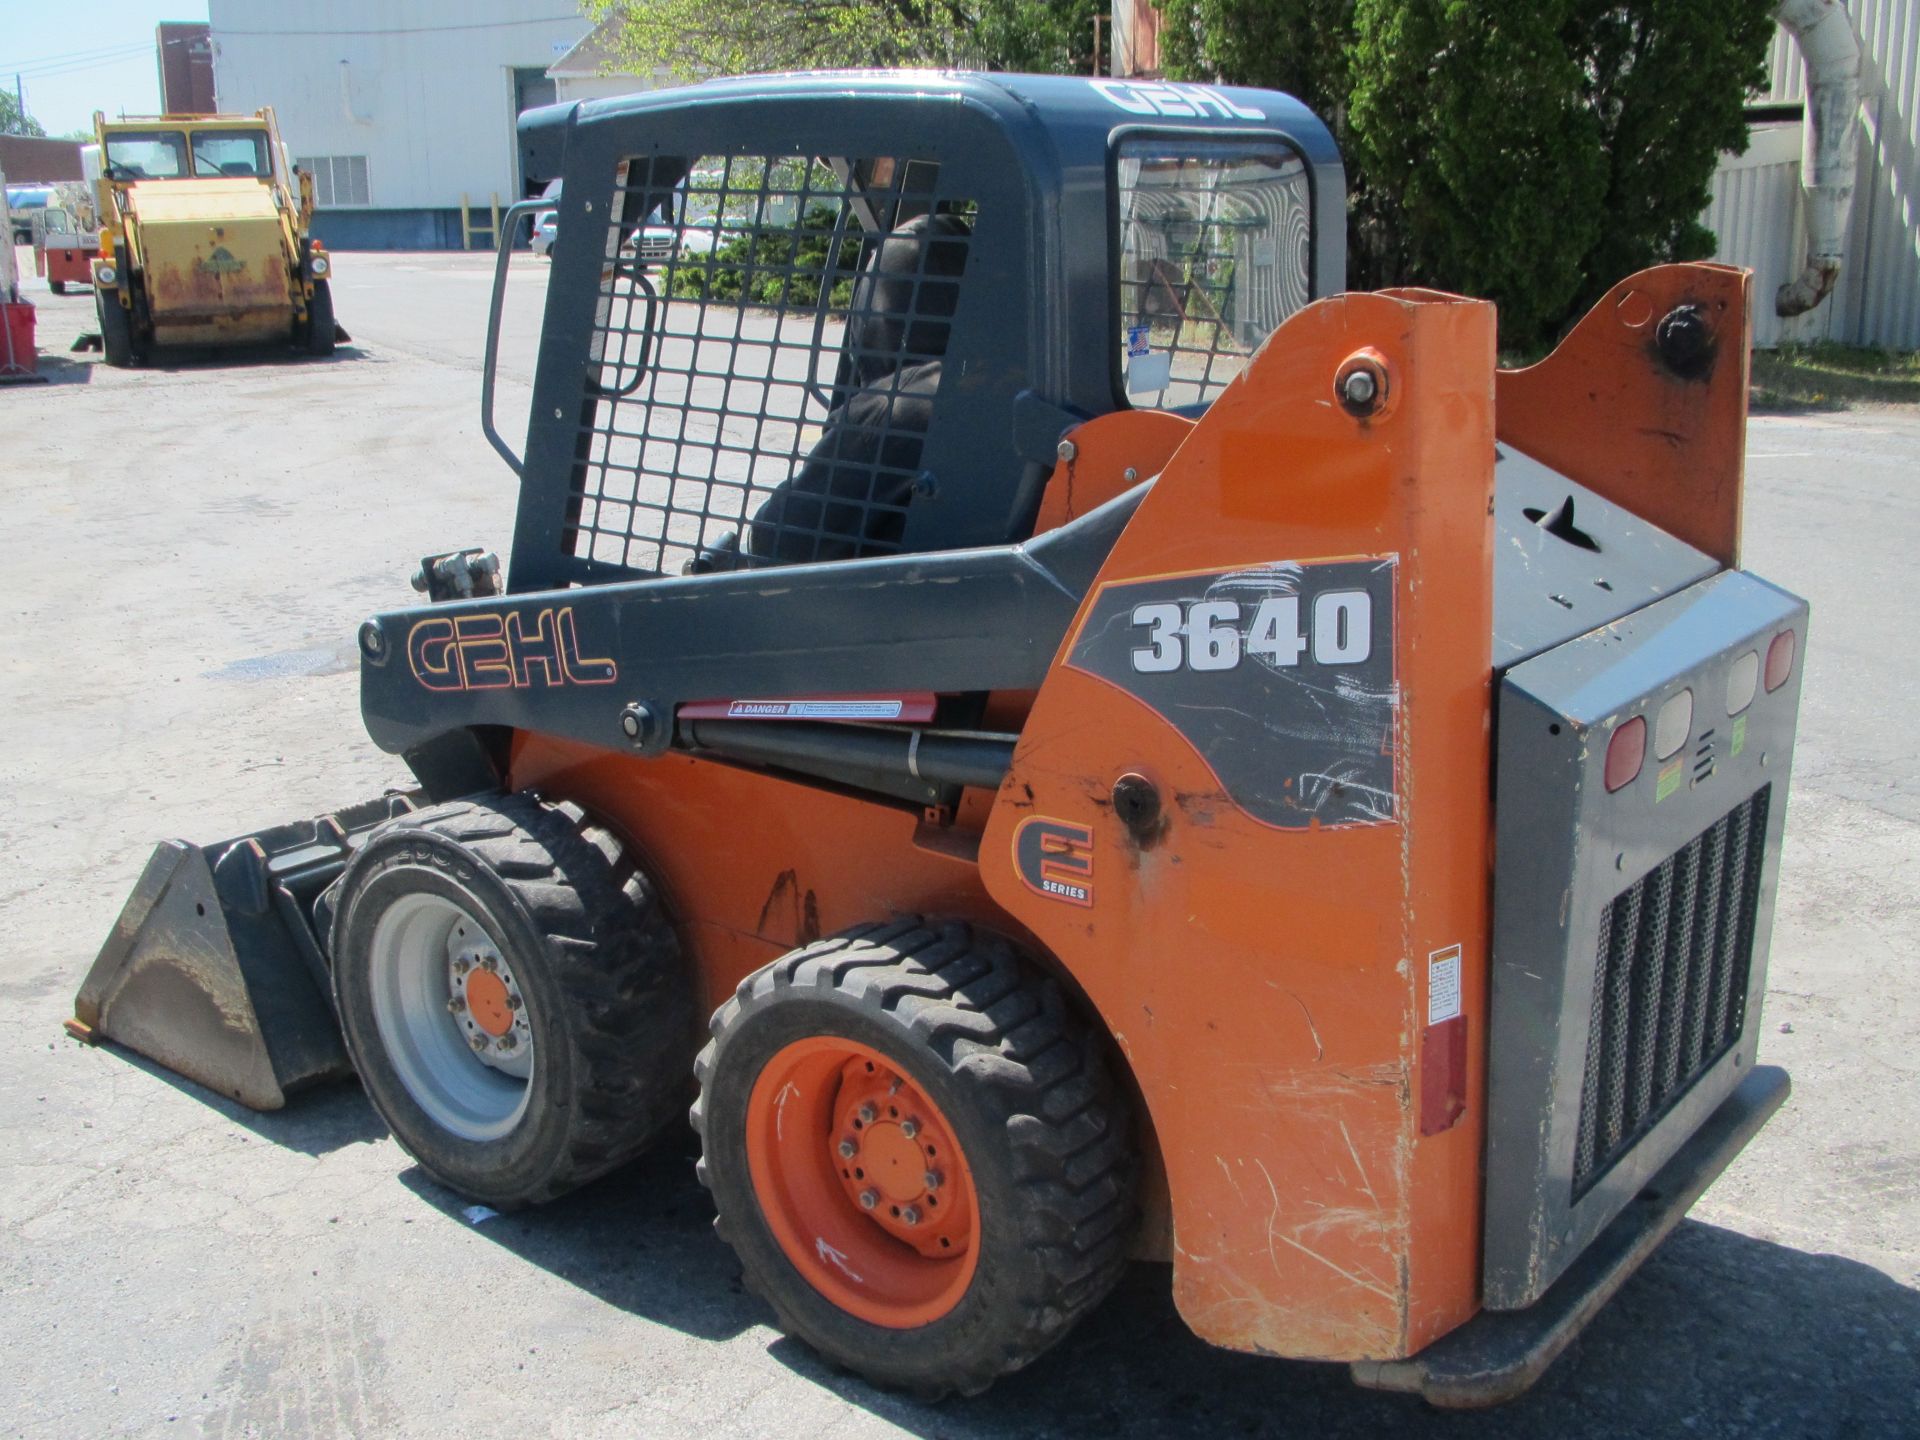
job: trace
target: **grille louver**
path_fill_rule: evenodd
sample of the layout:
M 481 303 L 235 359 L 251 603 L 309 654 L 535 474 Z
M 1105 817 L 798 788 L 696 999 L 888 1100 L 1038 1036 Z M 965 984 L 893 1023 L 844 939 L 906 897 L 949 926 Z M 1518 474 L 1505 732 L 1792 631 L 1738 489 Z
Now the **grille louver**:
M 1600 921 L 1590 1026 L 1573 1173 L 1573 1195 L 1576 1200 L 1656 1124 L 1669 1106 L 1736 1042 L 1742 1030 L 1771 786 L 1759 790 L 1607 905 Z

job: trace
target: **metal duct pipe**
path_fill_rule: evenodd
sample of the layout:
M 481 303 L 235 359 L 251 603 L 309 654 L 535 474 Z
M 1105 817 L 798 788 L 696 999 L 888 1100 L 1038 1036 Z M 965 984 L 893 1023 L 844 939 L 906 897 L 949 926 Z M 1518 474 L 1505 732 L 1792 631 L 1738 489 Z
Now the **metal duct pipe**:
M 739 759 L 804 771 L 823 766 L 836 775 L 853 770 L 928 783 L 997 788 L 1010 766 L 1017 735 L 993 733 L 893 730 L 836 724 L 739 720 L 697 720 L 680 722 L 679 737 L 697 747 Z
M 1801 182 L 1805 202 L 1808 252 L 1802 274 L 1776 291 L 1775 313 L 1783 318 L 1802 314 L 1816 307 L 1833 289 L 1841 266 L 1855 180 L 1856 130 L 1859 101 L 1860 49 L 1850 18 L 1838 0 L 1781 0 L 1773 13 L 1778 24 L 1793 36 L 1805 63 L 1807 80 Z

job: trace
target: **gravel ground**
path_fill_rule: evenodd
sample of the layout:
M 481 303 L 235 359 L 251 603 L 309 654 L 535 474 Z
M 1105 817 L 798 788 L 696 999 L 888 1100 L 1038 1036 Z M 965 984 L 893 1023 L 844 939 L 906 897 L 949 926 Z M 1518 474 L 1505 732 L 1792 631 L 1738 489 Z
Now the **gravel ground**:
M 360 617 L 400 598 L 417 557 L 461 542 L 506 547 L 515 492 L 474 422 L 488 264 L 481 256 L 341 256 L 337 312 L 356 338 L 329 363 L 250 359 L 115 372 L 65 348 L 93 314 L 89 296 L 36 294 L 47 386 L 0 389 L 0 557 L 7 579 L 0 700 L 9 742 L 0 762 L 0 1207 L 0 1431 L 24 1435 L 818 1435 L 1871 1436 L 1920 1433 L 1920 1014 L 1912 970 L 1920 876 L 1920 794 L 1905 720 L 1920 710 L 1912 549 L 1920 530 L 1920 420 L 1911 411 L 1755 419 L 1750 434 L 1748 564 L 1811 598 L 1815 616 L 1761 1056 L 1793 1070 L 1795 1098 L 1532 1395 L 1495 1413 L 1456 1417 L 1351 1388 L 1342 1369 L 1228 1355 L 1195 1341 L 1172 1310 L 1164 1268 L 1145 1266 L 1057 1352 L 977 1400 L 920 1408 L 834 1373 L 773 1330 L 717 1241 L 683 1141 L 541 1212 L 474 1223 L 397 1149 L 355 1088 L 339 1086 L 271 1117 L 244 1112 L 125 1054 L 83 1049 L 60 1034 L 72 993 L 156 838 L 211 839 L 375 794 L 400 772 L 361 732 L 351 635 Z M 520 265 L 510 292 L 501 428 L 519 431 L 545 273 Z

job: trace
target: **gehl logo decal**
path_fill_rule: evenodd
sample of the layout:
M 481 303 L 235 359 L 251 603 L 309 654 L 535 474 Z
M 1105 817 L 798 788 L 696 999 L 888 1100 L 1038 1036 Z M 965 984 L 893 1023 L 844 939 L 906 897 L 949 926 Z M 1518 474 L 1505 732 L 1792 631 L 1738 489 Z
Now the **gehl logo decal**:
M 1088 826 L 1037 816 L 1022 821 L 1013 834 L 1012 847 L 1016 871 L 1029 889 L 1049 898 L 1089 907 L 1093 904 L 1092 875 L 1093 868 L 1092 831 Z
M 451 692 L 497 689 L 611 684 L 618 678 L 614 660 L 582 656 L 572 606 L 542 609 L 530 618 L 527 612 L 490 612 L 422 618 L 413 625 L 407 640 L 408 659 L 415 678 L 428 690 Z

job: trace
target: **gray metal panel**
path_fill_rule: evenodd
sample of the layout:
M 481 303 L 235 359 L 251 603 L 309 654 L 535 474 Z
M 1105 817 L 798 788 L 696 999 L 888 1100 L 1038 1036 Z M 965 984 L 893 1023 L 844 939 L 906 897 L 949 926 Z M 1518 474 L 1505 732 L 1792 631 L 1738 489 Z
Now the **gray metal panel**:
M 1483 1298 L 1491 1309 L 1516 1309 L 1532 1303 L 1719 1105 L 1753 1063 L 1807 632 L 1805 602 L 1744 572 L 1724 572 L 1513 668 L 1501 681 L 1496 749 L 1496 840 Z M 1752 794 L 1772 786 L 1741 1035 L 1634 1145 L 1575 1202 L 1573 1170 L 1591 1015 L 1599 924 L 1606 906 Z M 1685 687 L 1694 693 L 1693 729 L 1677 754 L 1686 768 L 1664 798 L 1652 745 L 1638 778 L 1610 795 L 1602 781 L 1608 740 L 1619 723 L 1643 715 L 1651 732 L 1660 706 Z M 1730 668 L 1749 649 L 1763 656 L 1772 637 L 1785 626 L 1796 630 L 1798 652 L 1789 681 L 1772 694 L 1761 688 L 1743 714 L 1742 744 L 1735 754 L 1726 701 Z M 1712 763 L 1696 778 L 1696 749 L 1705 742 Z
M 1143 485 L 1023 545 L 901 555 L 440 602 L 374 616 L 361 630 L 361 706 L 368 733 L 379 747 L 410 756 L 447 733 L 477 726 L 512 727 L 632 752 L 619 720 L 628 703 L 642 702 L 664 719 L 687 701 L 779 695 L 919 691 L 956 692 L 1038 688 L 1082 599 L 1148 487 Z M 489 636 L 469 642 L 486 650 L 485 675 L 428 685 L 416 666 L 415 644 L 424 626 L 437 628 L 446 644 L 452 626 L 477 626 Z M 594 675 L 585 679 L 565 674 L 552 643 L 563 622 Z M 535 642 L 510 649 L 498 638 L 509 624 Z M 513 658 L 520 651 L 537 656 L 510 680 Z
M 1715 560 L 1562 474 L 1502 443 L 1496 446 L 1493 663 L 1496 673 L 1673 593 L 1717 571 Z M 1544 527 L 1571 500 L 1573 528 L 1596 548 L 1591 549 Z

